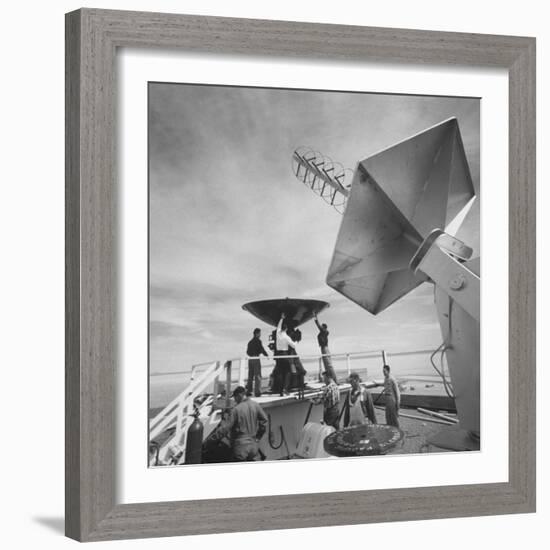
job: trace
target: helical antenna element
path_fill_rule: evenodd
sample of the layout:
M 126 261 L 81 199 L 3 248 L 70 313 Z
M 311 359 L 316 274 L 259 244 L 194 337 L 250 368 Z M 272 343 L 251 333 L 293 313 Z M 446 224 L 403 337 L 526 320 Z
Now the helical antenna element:
M 292 153 L 292 170 L 295 177 L 341 214 L 344 212 L 351 184 L 352 171 L 346 168 L 340 163 L 334 162 L 328 157 L 308 147 L 299 147 Z

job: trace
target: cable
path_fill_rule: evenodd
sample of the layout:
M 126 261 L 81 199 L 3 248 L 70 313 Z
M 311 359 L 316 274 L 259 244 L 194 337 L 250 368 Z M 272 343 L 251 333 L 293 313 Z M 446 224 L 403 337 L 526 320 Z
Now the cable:
M 272 415 L 268 414 L 268 442 L 272 450 L 278 450 L 282 445 L 285 440 L 284 438 L 284 434 L 282 426 L 279 426 L 281 433 L 281 440 L 279 444 L 275 445 L 273 442 L 273 434 L 271 426 L 271 416 Z M 288 446 L 287 449 L 288 451 Z
M 278 450 L 284 444 L 286 449 L 287 455 L 287 459 L 290 459 L 290 451 L 285 437 L 284 430 L 282 425 L 279 426 L 281 439 L 280 443 L 277 445 L 274 444 L 272 440 L 273 439 L 273 435 L 271 427 L 271 416 L 272 415 L 268 414 L 268 442 L 272 450 Z
M 304 426 L 306 425 L 309 420 L 313 406 L 314 405 L 313 401 L 310 401 L 310 403 L 306 417 L 304 421 Z
M 454 300 L 449 297 L 448 320 L 448 332 L 442 343 L 430 356 L 430 361 L 434 369 L 441 378 L 448 397 L 455 399 L 453 388 L 448 381 L 444 372 L 444 362 L 443 360 L 445 351 L 451 347 L 448 343 L 450 339 L 452 328 L 452 308 Z M 433 358 L 441 351 L 441 371 L 436 365 Z M 435 286 L 434 288 L 434 294 L 435 292 Z
M 446 392 L 448 396 L 454 399 L 454 393 L 451 386 L 448 382 L 444 372 L 444 368 L 443 357 L 446 350 L 450 347 L 448 343 L 449 342 L 452 328 L 452 307 L 453 301 L 449 296 L 449 305 L 447 317 L 448 319 L 448 330 L 443 342 L 441 344 L 430 356 L 430 361 L 434 369 L 442 380 Z M 441 370 L 435 365 L 434 357 L 441 351 Z M 434 286 L 434 295 L 436 290 Z
M 453 399 L 455 398 L 452 388 L 447 380 L 445 375 L 436 365 L 433 359 L 437 353 L 441 350 L 442 356 L 448 347 L 444 341 L 430 356 L 430 361 L 434 369 L 441 378 L 446 392 L 449 397 Z

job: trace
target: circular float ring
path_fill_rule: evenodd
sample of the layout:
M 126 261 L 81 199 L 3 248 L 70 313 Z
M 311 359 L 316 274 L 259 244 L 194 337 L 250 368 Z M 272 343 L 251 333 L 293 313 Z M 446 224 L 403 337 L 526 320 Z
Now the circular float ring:
M 364 424 L 347 428 L 334 432 L 325 438 L 324 443 L 324 448 L 326 452 L 334 456 L 343 457 L 377 455 L 384 454 L 404 438 L 404 432 L 394 426 L 384 425 L 368 425 Z

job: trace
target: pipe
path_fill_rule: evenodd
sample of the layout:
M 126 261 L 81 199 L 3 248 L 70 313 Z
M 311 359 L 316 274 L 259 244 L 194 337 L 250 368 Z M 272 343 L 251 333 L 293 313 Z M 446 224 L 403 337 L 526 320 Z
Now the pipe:
M 418 406 L 417 410 L 422 413 L 425 414 L 444 420 L 457 424 L 459 423 L 459 420 L 453 417 L 450 417 L 444 414 L 433 411 L 419 407 Z
M 412 415 L 399 412 L 399 416 L 402 417 L 424 421 L 451 426 L 455 426 L 455 423 L 428 417 L 421 417 L 417 415 Z M 375 406 L 375 408 L 381 410 L 385 410 L 385 408 L 380 406 Z
M 308 423 L 311 413 L 313 405 L 314 405 L 313 401 L 310 401 L 310 403 L 306 417 L 304 422 L 304 426 Z

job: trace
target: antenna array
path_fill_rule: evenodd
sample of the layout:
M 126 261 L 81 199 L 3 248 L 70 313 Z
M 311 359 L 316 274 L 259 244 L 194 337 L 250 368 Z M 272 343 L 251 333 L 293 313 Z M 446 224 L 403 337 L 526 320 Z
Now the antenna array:
M 351 169 L 345 169 L 342 164 L 333 161 L 328 157 L 312 149 L 305 147 L 300 147 L 293 152 L 292 159 L 292 169 L 296 178 L 307 186 L 329 204 L 338 212 L 342 214 L 345 210 L 347 200 L 351 183 L 346 184 L 346 180 L 351 181 L 353 173 Z

